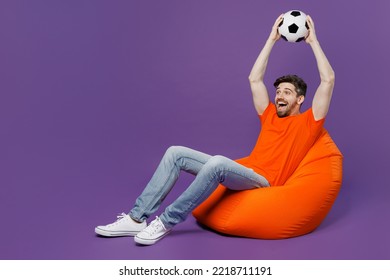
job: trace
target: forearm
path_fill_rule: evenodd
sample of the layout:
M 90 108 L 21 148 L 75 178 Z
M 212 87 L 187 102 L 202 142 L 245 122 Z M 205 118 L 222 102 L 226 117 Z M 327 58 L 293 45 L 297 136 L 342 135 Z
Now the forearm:
M 267 107 L 269 103 L 269 97 L 267 89 L 264 83 L 264 75 L 266 70 L 269 57 L 272 49 L 275 42 L 274 40 L 268 39 L 256 60 L 250 73 L 249 77 L 250 85 L 252 93 L 253 101 L 257 112 L 260 116 Z
M 263 81 L 264 77 L 264 76 L 268 62 L 269 57 L 272 49 L 275 43 L 275 41 L 271 39 L 268 39 L 256 60 L 250 73 L 249 77 L 249 81 L 252 82 L 258 82 Z
M 310 44 L 316 59 L 321 82 L 314 96 L 313 101 L 313 112 L 315 120 L 319 120 L 323 118 L 327 115 L 332 97 L 335 79 L 335 74 L 330 64 L 319 43 L 317 40 L 313 40 Z
M 319 70 L 320 79 L 322 83 L 334 84 L 335 76 L 335 75 L 334 71 L 329 62 L 318 41 L 319 40 L 316 40 L 310 43 L 311 47 L 317 62 L 318 72 Z

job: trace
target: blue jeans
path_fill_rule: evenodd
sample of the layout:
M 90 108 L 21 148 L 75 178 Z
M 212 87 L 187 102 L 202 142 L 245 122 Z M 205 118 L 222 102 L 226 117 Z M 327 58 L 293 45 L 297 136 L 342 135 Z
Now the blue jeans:
M 234 161 L 220 155 L 212 156 L 185 147 L 177 146 L 173 146 L 168 148 L 157 169 L 141 195 L 136 200 L 134 208 L 128 213 L 135 221 L 142 221 L 146 219 L 156 211 L 172 188 L 177 180 L 179 176 L 180 171 L 183 170 L 196 176 L 194 180 L 190 185 L 173 203 L 168 206 L 160 216 L 160 219 L 167 228 L 171 228 L 175 225 L 185 220 L 190 213 L 200 204 L 221 184 L 230 189 L 235 190 L 243 190 L 261 187 L 268 187 L 269 183 L 264 177 L 258 174 L 251 169 L 239 164 Z

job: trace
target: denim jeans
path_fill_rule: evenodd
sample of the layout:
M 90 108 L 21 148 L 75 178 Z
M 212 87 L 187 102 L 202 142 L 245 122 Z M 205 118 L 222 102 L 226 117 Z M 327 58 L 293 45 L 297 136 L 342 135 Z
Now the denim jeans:
M 251 169 L 239 164 L 234 161 L 219 155 L 213 156 L 184 147 L 178 146 L 171 146 L 166 152 L 150 181 L 142 193 L 136 200 L 135 205 L 129 214 L 135 221 L 142 221 L 146 219 L 156 211 L 172 188 L 177 180 L 179 176 L 180 171 L 183 170 L 196 176 L 194 180 L 190 185 L 173 203 L 168 206 L 160 216 L 160 219 L 167 228 L 171 228 L 175 225 L 185 220 L 190 213 L 200 204 L 221 184 L 230 189 L 235 190 L 243 190 L 261 187 L 268 187 L 269 183 L 264 177 L 258 174 Z

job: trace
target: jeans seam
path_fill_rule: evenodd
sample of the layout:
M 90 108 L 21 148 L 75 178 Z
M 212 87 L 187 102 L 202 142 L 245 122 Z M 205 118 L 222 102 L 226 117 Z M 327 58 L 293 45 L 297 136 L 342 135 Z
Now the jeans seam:
M 225 169 L 227 170 L 221 169 L 223 170 L 219 170 L 220 172 L 227 171 L 239 176 L 243 178 L 248 179 L 252 182 L 256 182 L 254 183 L 259 184 L 259 182 L 254 179 L 250 178 L 249 178 L 243 174 L 230 169 Z M 265 178 L 264 176 L 260 175 L 258 175 L 264 177 L 265 180 L 267 181 Z
M 152 200 L 149 201 L 154 201 L 156 198 L 161 196 L 161 194 L 165 188 L 165 186 L 169 180 L 173 170 L 175 169 L 175 165 L 177 168 L 176 162 L 184 158 L 192 160 L 199 163 L 204 164 L 204 163 L 193 158 L 185 156 L 181 156 L 172 164 L 174 165 L 169 172 L 169 175 L 165 181 L 163 185 L 163 187 L 159 188 L 159 191 L 154 195 Z M 150 203 L 149 204 L 141 208 L 140 211 L 141 212 L 143 216 L 143 214 L 148 207 L 149 209 Z
M 199 198 L 204 194 L 205 190 L 209 189 L 209 186 L 211 182 L 215 179 L 216 175 L 214 174 L 211 178 L 205 185 L 205 186 L 200 194 L 196 197 L 190 201 L 189 206 L 188 204 L 184 212 L 187 213 L 190 208 L 194 205 L 194 204 L 193 200 L 198 201 Z
M 193 158 L 186 156 L 182 156 L 178 158 L 177 161 L 178 161 L 184 158 L 189 159 L 202 164 L 204 165 L 205 163 L 202 162 Z M 175 164 L 176 166 L 176 163 Z

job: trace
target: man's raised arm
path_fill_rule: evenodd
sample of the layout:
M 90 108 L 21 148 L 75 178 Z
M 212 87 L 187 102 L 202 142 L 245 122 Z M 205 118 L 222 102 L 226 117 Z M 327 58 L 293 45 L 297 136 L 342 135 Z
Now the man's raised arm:
M 316 35 L 313 21 L 310 16 L 307 16 L 307 21 L 309 28 L 309 34 L 305 40 L 310 45 L 312 49 L 317 62 L 317 66 L 319 71 L 320 77 L 320 84 L 315 93 L 313 100 L 312 108 L 315 120 L 319 120 L 325 118 L 328 112 L 332 96 L 335 80 L 335 74 L 317 39 Z
M 275 22 L 271 32 L 251 71 L 249 78 L 255 108 L 258 114 L 261 115 L 269 104 L 269 97 L 268 92 L 263 80 L 269 57 L 272 49 L 276 41 L 280 39 L 280 35 L 278 32 L 278 26 L 282 19 L 283 15 L 280 15 Z

